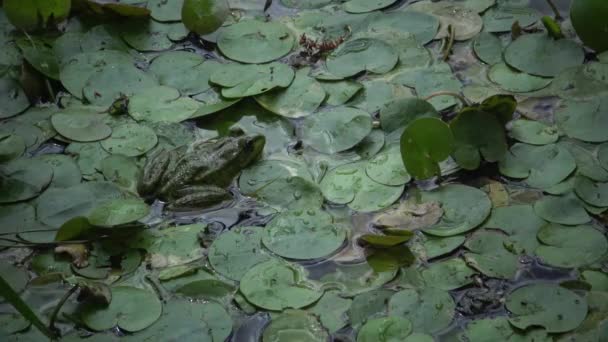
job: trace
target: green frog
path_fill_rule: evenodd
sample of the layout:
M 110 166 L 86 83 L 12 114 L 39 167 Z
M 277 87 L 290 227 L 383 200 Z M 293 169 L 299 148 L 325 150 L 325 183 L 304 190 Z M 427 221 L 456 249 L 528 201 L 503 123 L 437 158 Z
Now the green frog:
M 262 154 L 265 144 L 265 136 L 258 135 L 250 136 L 243 135 L 222 137 L 217 139 L 193 142 L 190 146 L 170 151 L 163 151 L 150 158 L 145 166 L 138 190 L 142 196 L 154 196 L 168 202 L 168 210 L 174 210 L 209 207 L 230 198 L 230 193 L 226 189 L 241 170 L 255 162 Z

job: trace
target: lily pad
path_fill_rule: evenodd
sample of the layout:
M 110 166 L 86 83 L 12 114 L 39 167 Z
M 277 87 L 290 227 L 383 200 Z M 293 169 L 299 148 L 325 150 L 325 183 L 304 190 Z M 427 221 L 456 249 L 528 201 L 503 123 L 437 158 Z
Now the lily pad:
M 411 89 L 400 84 L 391 83 L 381 79 L 362 82 L 363 86 L 363 90 L 355 95 L 355 97 L 347 104 L 370 113 L 378 112 L 391 103 L 394 99 L 413 98 L 414 94 Z
M 513 121 L 509 135 L 520 142 L 535 145 L 545 145 L 555 143 L 559 138 L 559 134 L 556 127 L 546 125 L 540 122 L 536 121 L 521 119 Z
M 545 196 L 534 204 L 535 213 L 542 218 L 550 222 L 568 225 L 574 225 L 583 224 L 589 222 L 591 219 L 585 210 L 582 201 L 573 194 L 569 194 L 562 196 Z
M 341 77 L 348 77 L 353 76 L 361 72 L 366 71 L 377 74 L 381 74 L 386 73 L 393 69 L 397 63 L 399 56 L 395 49 L 383 41 L 377 39 L 365 38 L 356 39 L 348 41 L 335 50 L 327 57 L 326 64 L 328 71 L 332 74 Z
M 269 310 L 283 310 L 287 308 L 301 308 L 313 303 L 321 297 L 323 292 L 317 289 L 307 282 L 302 268 L 279 260 L 270 260 L 253 266 L 241 279 L 240 286 L 241 293 L 245 296 L 248 301 L 257 306 Z
M 293 70 L 285 64 L 273 63 L 258 65 L 224 64 L 210 76 L 210 82 L 223 87 L 222 91 L 222 95 L 227 98 L 238 98 L 262 94 L 278 87 L 285 88 L 291 84 L 295 75 Z
M 377 318 L 367 321 L 361 328 L 357 336 L 357 342 L 395 341 L 404 341 L 407 336 L 412 332 L 412 323 L 406 318 L 394 316 L 388 316 L 390 317 Z
M 513 69 L 504 63 L 498 63 L 493 65 L 488 72 L 488 78 L 506 91 L 520 93 L 530 92 L 542 89 L 548 86 L 553 81 L 549 78 L 545 78 L 528 74 L 523 72 L 519 72 Z
M 328 291 L 322 296 L 320 300 L 313 305 L 308 311 L 318 316 L 321 323 L 330 333 L 334 333 L 348 324 L 348 319 L 346 318 L 346 314 L 351 306 L 352 300 L 350 299 L 340 297 L 336 291 Z
M 149 0 L 146 6 L 150 11 L 150 16 L 154 19 L 161 22 L 180 21 L 181 19 L 181 12 L 184 1 L 183 0 L 171 1 L 170 2 L 162 0 Z
M 565 101 L 555 113 L 557 125 L 570 137 L 589 142 L 601 142 L 608 141 L 608 133 L 601 128 L 608 124 L 608 120 L 604 114 L 608 109 L 608 100 L 604 97 L 600 97 L 587 101 Z
M 475 275 L 475 271 L 468 266 L 465 261 L 459 258 L 453 258 L 433 263 L 421 271 L 421 275 L 426 284 L 435 288 L 448 291 L 457 289 L 470 284 L 473 282 L 473 275 Z
M 481 30 L 483 26 L 482 18 L 478 15 L 476 11 L 464 7 L 459 4 L 450 2 L 433 2 L 429 0 L 419 1 L 408 6 L 407 9 L 431 14 L 438 18 L 440 22 L 440 27 L 434 39 L 441 39 L 449 36 L 448 25 L 454 29 L 454 39 L 458 41 L 462 41 L 470 39 L 476 36 Z
M 103 140 L 111 135 L 112 129 L 104 123 L 103 116 L 98 114 L 84 114 L 62 113 L 57 113 L 52 116 L 51 121 L 55 130 L 64 137 L 75 141 L 88 142 Z
M 591 264 L 601 258 L 608 250 L 608 242 L 604 234 L 591 226 L 586 225 L 572 227 L 553 224 L 545 226 L 539 230 L 537 238 L 542 244 L 536 249 L 535 254 L 540 257 L 543 262 L 552 266 L 566 268 L 576 268 Z
M 238 281 L 242 278 L 249 269 L 258 264 L 267 261 L 272 257 L 262 249 L 261 241 L 264 230 L 258 227 L 238 227 L 217 237 L 209 248 L 208 255 L 209 261 L 214 269 L 223 275 L 231 279 Z
M 342 296 L 346 297 L 350 297 L 379 288 L 383 285 L 394 279 L 397 273 L 398 269 L 392 269 L 378 272 L 373 269 L 367 262 L 361 263 L 337 264 L 336 269 L 329 273 L 324 275 L 320 280 L 325 283 L 325 286 L 331 285 L 333 287 L 338 286 Z
M 435 16 L 415 11 L 393 11 L 395 12 L 384 13 L 373 20 L 369 22 L 367 29 L 370 31 L 380 31 L 388 28 L 403 32 L 408 32 L 414 35 L 419 44 L 423 45 L 428 43 L 436 37 L 440 24 L 439 20 Z
M 53 175 L 53 170 L 49 165 L 42 161 L 34 159 L 25 159 L 24 158 L 14 160 L 6 164 L 3 164 L 1 169 L 4 177 L 5 177 L 0 185 L 0 203 L 12 203 L 27 200 L 38 196 L 51 182 Z
M 223 28 L 219 36 L 217 44 L 221 52 L 227 57 L 233 60 L 245 63 L 264 63 L 273 61 L 286 55 L 292 50 L 295 40 L 289 29 L 280 23 L 276 22 L 266 22 L 255 20 L 244 20 L 224 28 Z
M 567 68 L 576 66 L 582 64 L 584 60 L 584 53 L 581 46 L 571 40 L 563 39 L 555 40 L 544 33 L 536 33 L 523 35 L 509 45 L 504 52 L 504 58 L 507 64 L 519 70 L 533 75 L 549 77 L 554 77 Z M 530 56 L 536 56 L 531 59 Z
M 439 114 L 429 102 L 416 98 L 404 98 L 394 100 L 382 108 L 379 113 L 381 126 L 384 131 L 388 133 L 404 129 L 416 119 L 424 117 L 430 117 L 439 118 Z
M 395 292 L 387 289 L 379 289 L 359 294 L 354 298 L 348 314 L 352 326 L 356 328 L 363 324 L 366 320 L 386 315 L 387 308 L 387 304 L 390 298 Z
M 578 176 L 580 177 L 576 177 L 575 186 L 574 188 L 577 195 L 585 202 L 590 205 L 597 207 L 608 207 L 608 183 L 593 182 L 592 180 L 586 177 Z
M 80 317 L 88 328 L 95 331 L 102 331 L 117 327 L 129 332 L 136 332 L 144 329 L 151 325 L 160 318 L 162 311 L 162 305 L 160 301 L 153 292 L 131 287 L 119 286 L 112 289 L 112 300 L 109 306 L 102 307 L 91 304 L 84 307 L 80 313 Z
M 133 222 L 143 218 L 149 214 L 150 208 L 144 202 L 139 199 L 116 199 L 118 200 L 109 201 L 95 208 L 88 216 L 89 221 L 92 225 L 104 227 L 113 227 Z
M 332 217 L 324 211 L 308 209 L 310 210 L 293 210 L 282 213 L 269 222 L 262 236 L 262 244 L 274 253 L 286 258 L 304 260 L 315 259 L 328 256 L 342 246 L 346 237 L 346 232 L 342 229 L 332 223 Z
M 496 278 L 509 279 L 513 278 L 517 271 L 519 263 L 519 257 L 507 250 L 505 246 L 509 246 L 509 236 L 499 231 L 483 229 L 478 231 L 469 238 L 464 246 L 472 253 L 464 253 L 465 259 L 470 266 L 478 270 L 488 277 Z
M 502 58 L 503 46 L 501 41 L 498 37 L 491 33 L 487 32 L 481 32 L 478 36 L 473 43 L 473 48 L 475 53 L 479 59 L 485 63 L 490 65 L 494 65 L 502 62 Z
M 0 79 L 0 101 L 0 119 L 4 119 L 18 114 L 28 108 L 30 104 L 23 89 L 17 81 L 5 76 Z
M 148 20 L 143 22 L 139 21 L 129 21 L 123 22 L 120 28 L 120 35 L 128 45 L 139 51 L 144 52 L 162 51 L 170 49 L 174 45 L 173 41 L 184 39 L 187 35 L 187 30 L 182 23 L 163 23 L 153 20 Z
M 511 31 L 512 25 L 517 21 L 521 27 L 527 27 L 537 22 L 540 16 L 535 10 L 526 6 L 513 6 L 508 3 L 488 9 L 483 15 L 484 31 L 497 33 L 502 32 L 507 32 Z
M 406 184 L 411 180 L 411 176 L 407 173 L 401 157 L 400 151 L 398 146 L 394 146 L 389 148 L 384 152 L 380 153 L 370 160 L 366 168 L 366 172 L 367 176 L 378 183 L 390 186 L 397 186 Z
M 6 162 L 17 158 L 21 156 L 25 152 L 26 148 L 24 139 L 20 135 L 12 134 L 5 132 L 0 132 L 0 162 Z
M 403 317 L 411 321 L 414 332 L 419 332 L 434 333 L 446 328 L 449 326 L 455 314 L 455 305 L 454 301 L 448 292 L 430 287 L 420 289 L 406 289 L 396 293 L 391 298 L 388 304 L 388 311 L 390 316 L 396 316 Z
M 300 118 L 314 113 L 324 100 L 326 96 L 324 88 L 313 78 L 309 76 L 310 68 L 303 68 L 296 72 L 294 80 L 288 88 L 273 91 L 265 93 L 256 97 L 256 101 L 263 107 L 274 113 L 290 118 Z
M 331 154 L 349 149 L 361 142 L 372 131 L 372 120 L 368 113 L 354 108 L 346 107 L 337 107 L 330 109 L 324 110 L 312 116 L 306 118 L 302 127 L 303 142 L 321 152 Z
M 485 228 L 500 229 L 509 235 L 509 239 L 508 244 L 515 253 L 522 253 L 531 255 L 537 247 L 539 243 L 536 237 L 539 229 L 547 223 L 535 213 L 532 205 L 515 205 L 504 207 L 494 208 L 490 217 L 484 225 Z
M 101 142 L 101 146 L 108 152 L 112 154 L 121 154 L 130 157 L 134 157 L 142 155 L 149 151 L 157 144 L 158 140 L 157 136 L 151 128 L 145 126 L 134 124 L 125 124 L 114 129 L 111 136 L 107 139 Z
M 230 9 L 231 1 L 221 0 L 183 0 L 184 5 L 181 9 L 181 17 L 185 26 L 190 30 L 200 35 L 211 34 L 220 28 L 230 15 Z
M 264 330 L 262 338 L 263 342 L 297 341 L 308 342 L 324 342 L 330 339 L 329 335 L 321 325 L 316 316 L 305 311 L 295 310 L 287 310 L 274 318 Z
M 489 215 L 492 207 L 491 202 L 486 193 L 478 189 L 468 186 L 460 184 L 448 184 L 433 191 L 421 193 L 421 203 L 432 202 L 440 202 L 443 210 L 444 214 L 440 221 L 435 225 L 425 228 L 424 232 L 432 235 L 441 236 L 452 236 L 466 232 L 480 225 Z
M 531 326 L 540 326 L 545 328 L 549 332 L 557 333 L 566 332 L 575 329 L 584 319 L 587 313 L 588 307 L 586 299 L 567 289 L 551 284 L 544 284 L 541 283 L 524 286 L 519 288 L 509 294 L 506 300 L 506 308 L 514 315 L 508 320 L 511 324 L 520 329 L 525 329 Z
M 353 13 L 362 13 L 371 12 L 377 10 L 382 9 L 391 5 L 398 0 L 380 0 L 376 1 L 358 0 L 351 0 L 343 4 L 343 8 L 346 12 Z
M 192 95 L 199 94 L 206 91 L 210 88 L 208 81 L 211 74 L 218 67 L 219 63 L 211 60 L 206 60 L 198 54 L 185 51 L 173 51 L 164 53 L 153 59 L 148 70 L 158 78 L 160 84 L 177 89 L 184 95 Z
M 521 341 L 549 341 L 549 337 L 544 329 L 531 329 L 528 331 L 520 331 L 515 329 L 511 326 L 507 317 L 497 317 L 493 318 L 485 318 L 471 321 L 467 325 L 465 330 L 460 336 L 461 340 L 480 341 Z
M 189 119 L 196 112 L 200 103 L 188 97 L 180 97 L 179 91 L 173 88 L 162 86 L 149 88 L 137 93 L 129 99 L 128 110 L 131 117 L 138 121 L 159 122 L 180 122 Z
M 448 125 L 438 118 L 430 117 L 426 118 L 422 117 L 415 120 L 407 126 L 401 137 L 400 143 L 402 156 L 403 161 L 408 173 L 419 179 L 425 179 L 442 174 L 438 163 L 448 158 L 453 149 L 454 139 L 451 131 Z
M 331 106 L 339 106 L 344 104 L 354 97 L 357 93 L 363 89 L 362 84 L 355 81 L 345 80 L 340 81 L 326 81 L 320 82 L 321 86 L 325 90 L 327 97 L 326 95 L 325 103 Z

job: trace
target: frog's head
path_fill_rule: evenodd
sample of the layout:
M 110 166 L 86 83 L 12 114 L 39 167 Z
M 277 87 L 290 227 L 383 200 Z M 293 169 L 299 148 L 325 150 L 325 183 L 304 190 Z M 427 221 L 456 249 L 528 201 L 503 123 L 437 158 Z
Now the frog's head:
M 263 152 L 266 140 L 264 136 L 260 135 L 243 135 L 235 138 L 237 143 L 238 148 L 237 157 L 243 168 L 249 165 L 259 159 Z

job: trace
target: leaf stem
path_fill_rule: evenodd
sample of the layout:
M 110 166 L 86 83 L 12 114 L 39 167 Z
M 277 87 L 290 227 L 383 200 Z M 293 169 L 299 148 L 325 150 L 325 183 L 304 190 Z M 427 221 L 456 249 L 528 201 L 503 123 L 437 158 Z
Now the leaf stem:
M 557 20 L 561 20 L 562 18 L 560 13 L 557 7 L 553 2 L 553 0 L 546 0 L 548 4 L 551 8 L 555 15 L 555 19 Z
M 447 43 L 444 47 L 443 54 L 443 61 L 447 61 L 448 60 L 452 50 L 455 38 L 455 29 L 452 25 L 448 25 L 448 29 L 447 27 L 448 32 Z
M 66 292 L 57 305 L 51 315 L 49 323 L 49 329 L 52 331 L 57 331 L 57 330 L 54 325 L 57 317 L 61 309 L 71 295 L 79 289 L 79 285 L 74 285 L 76 286 L 71 287 L 69 291 Z

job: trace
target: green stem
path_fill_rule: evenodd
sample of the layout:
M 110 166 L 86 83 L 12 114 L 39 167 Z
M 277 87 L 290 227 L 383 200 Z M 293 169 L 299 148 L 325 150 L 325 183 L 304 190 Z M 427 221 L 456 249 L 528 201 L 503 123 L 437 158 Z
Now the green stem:
M 548 4 L 551 8 L 555 15 L 555 19 L 557 20 L 561 20 L 562 18 L 559 11 L 557 7 L 553 2 L 553 0 L 546 0 Z
M 542 22 L 551 37 L 555 39 L 560 39 L 564 38 L 561 28 L 558 22 L 557 22 L 552 18 L 549 16 L 546 16 L 542 17 Z
M 455 29 L 452 25 L 448 25 L 448 29 L 447 27 L 448 33 L 447 44 L 445 45 L 443 53 L 443 61 L 447 61 L 449 57 L 452 50 L 455 38 Z
M 21 298 L 11 287 L 4 279 L 0 274 L 0 294 L 25 318 L 29 321 L 42 333 L 50 339 L 53 340 L 58 337 L 56 333 L 51 330 L 43 323 L 29 306 L 28 304 L 24 302 Z
M 57 305 L 54 310 L 51 316 L 49 324 L 49 328 L 52 332 L 57 330 L 54 325 L 57 317 L 61 309 L 65 303 L 69 298 L 75 292 L 79 289 L 79 285 L 74 285 L 70 290 L 66 292 Z

